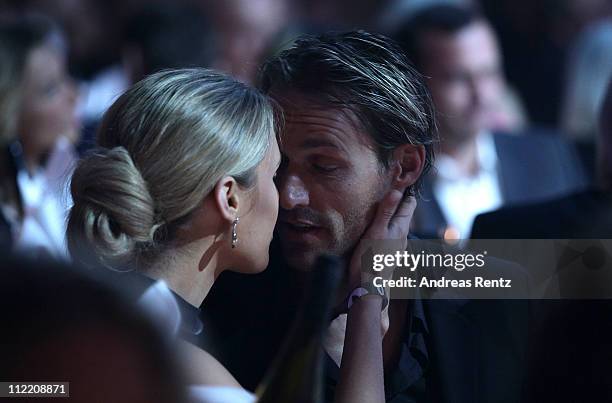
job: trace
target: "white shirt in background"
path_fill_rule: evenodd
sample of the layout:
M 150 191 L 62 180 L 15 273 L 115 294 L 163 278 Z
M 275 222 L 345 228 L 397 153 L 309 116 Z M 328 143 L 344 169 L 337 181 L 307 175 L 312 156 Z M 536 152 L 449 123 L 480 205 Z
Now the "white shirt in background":
M 130 83 L 124 68 L 119 65 L 114 65 L 102 71 L 90 81 L 80 83 L 79 88 L 79 96 L 77 106 L 77 114 L 83 121 L 87 122 L 100 119 L 109 106 L 129 87 Z
M 72 205 L 69 189 L 70 178 L 78 158 L 73 146 L 67 139 L 62 137 L 57 142 L 49 157 L 47 164 L 32 175 L 24 170 L 17 171 L 17 184 L 22 200 L 24 212 L 23 218 L 20 222 L 17 212 L 10 206 L 2 206 L 4 215 L 11 224 L 15 249 L 21 252 L 38 251 L 43 250 L 56 258 L 69 259 L 65 241 L 66 235 L 66 227 L 69 210 Z
M 477 145 L 478 171 L 472 176 L 462 176 L 459 172 L 456 162 L 450 157 L 442 154 L 437 157 L 437 175 L 433 186 L 433 190 L 439 205 L 446 220 L 448 227 L 453 230 L 452 239 L 467 239 L 470 235 L 474 218 L 479 214 L 499 208 L 503 203 L 498 173 L 498 159 L 492 134 L 488 132 L 479 133 L 476 141 Z

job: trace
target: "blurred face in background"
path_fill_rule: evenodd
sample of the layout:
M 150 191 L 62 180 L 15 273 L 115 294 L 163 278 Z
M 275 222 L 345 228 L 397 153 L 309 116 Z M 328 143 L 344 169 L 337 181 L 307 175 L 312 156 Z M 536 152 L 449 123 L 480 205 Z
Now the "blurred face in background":
M 488 117 L 497 100 L 501 97 L 504 86 L 499 49 L 491 29 L 485 22 L 478 21 L 453 34 L 433 31 L 424 34 L 420 46 L 422 57 L 422 73 L 430 78 L 428 82 L 436 109 L 442 140 L 458 142 L 472 138 L 487 126 Z
M 272 44 L 275 35 L 281 31 L 289 19 L 289 1 L 285 0 L 226 0 L 221 2 L 214 2 L 213 12 L 216 20 L 217 28 L 220 39 L 220 57 L 215 67 L 226 72 L 244 82 L 255 82 L 257 70 L 265 53 Z M 205 10 L 208 14 L 211 10 Z
M 31 51 L 27 59 L 22 84 L 22 99 L 18 121 L 18 134 L 22 143 L 27 159 L 40 158 L 41 154 L 49 152 L 55 144 L 59 137 L 64 136 L 74 142 L 78 135 L 78 123 L 75 117 L 76 89 L 67 74 L 64 55 L 52 45 L 43 45 Z
M 57 21 L 64 31 L 70 45 L 69 53 L 70 65 L 73 74 L 82 79 L 90 79 L 102 69 L 118 62 L 120 57 L 121 31 L 123 9 L 137 6 L 138 0 L 124 0 L 120 2 L 92 0 L 31 0 L 33 8 Z

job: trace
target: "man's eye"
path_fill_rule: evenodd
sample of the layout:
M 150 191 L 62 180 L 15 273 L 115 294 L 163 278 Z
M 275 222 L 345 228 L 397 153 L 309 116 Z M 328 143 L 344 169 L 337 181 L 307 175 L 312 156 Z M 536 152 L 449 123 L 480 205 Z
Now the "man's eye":
M 52 84 L 48 84 L 43 87 L 43 95 L 47 97 L 51 97 L 55 95 L 59 90 L 60 86 L 56 83 L 50 83 Z
M 323 165 L 313 164 L 313 168 L 318 171 L 324 173 L 332 173 L 338 169 L 340 167 L 333 165 Z

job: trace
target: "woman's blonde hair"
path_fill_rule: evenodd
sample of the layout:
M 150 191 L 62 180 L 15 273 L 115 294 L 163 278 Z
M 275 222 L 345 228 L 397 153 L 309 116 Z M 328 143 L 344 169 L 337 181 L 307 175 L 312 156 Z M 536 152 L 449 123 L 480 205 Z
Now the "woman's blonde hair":
M 69 249 L 74 259 L 86 264 L 96 263 L 111 267 L 138 267 L 151 261 L 173 237 L 174 229 L 188 218 L 221 178 L 232 175 L 241 186 L 248 188 L 254 186 L 257 167 L 264 158 L 275 130 L 275 111 L 268 98 L 256 90 L 220 73 L 205 69 L 179 69 L 160 72 L 147 77 L 125 92 L 107 111 L 98 130 L 98 148 L 79 163 L 72 178 L 71 189 L 74 205 L 70 213 L 67 236 Z

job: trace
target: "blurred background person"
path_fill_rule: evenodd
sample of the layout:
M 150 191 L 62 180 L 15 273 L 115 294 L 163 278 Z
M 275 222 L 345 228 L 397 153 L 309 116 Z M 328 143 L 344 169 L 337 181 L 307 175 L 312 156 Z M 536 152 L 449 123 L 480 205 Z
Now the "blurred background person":
M 509 79 L 514 85 L 525 104 L 528 116 L 533 124 L 552 127 L 556 127 L 561 117 L 566 64 L 571 45 L 579 34 L 589 26 L 604 18 L 612 16 L 612 3 L 608 0 L 479 0 L 478 3 L 491 22 L 498 34 L 504 54 L 505 68 Z
M 79 124 L 75 116 L 76 89 L 66 70 L 65 57 L 65 45 L 61 33 L 51 21 L 38 16 L 29 16 L 0 23 L 0 148 L 0 189 L 1 211 L 10 226 L 14 246 L 20 249 L 34 249 L 58 256 L 65 256 L 65 219 L 70 201 L 65 192 L 70 170 L 75 159 L 73 144 L 78 140 Z
M 441 237 L 453 239 L 466 239 L 470 233 L 473 219 L 477 214 L 506 205 L 541 199 L 569 192 L 583 185 L 584 181 L 581 168 L 571 148 L 557 138 L 531 129 L 523 137 L 489 131 L 491 113 L 505 91 L 501 54 L 494 32 L 486 19 L 473 8 L 459 5 L 443 4 L 423 8 L 402 24 L 396 38 L 421 73 L 425 74 L 436 108 L 440 141 L 436 169 L 426 177 L 422 193 L 423 197 L 415 213 L 414 232 L 426 237 Z
M 121 75 L 123 84 L 112 88 L 112 96 L 106 98 L 106 108 L 124 90 L 123 86 L 134 84 L 146 76 L 164 69 L 196 67 L 210 67 L 215 64 L 218 56 L 217 36 L 210 22 L 199 7 L 183 2 L 158 2 L 150 3 L 146 8 L 135 7 L 125 12 L 122 22 L 121 57 L 113 69 Z M 95 132 L 102 116 L 100 113 L 90 114 L 84 126 L 79 150 L 82 154 L 95 145 Z
M 595 144 L 597 135 L 598 115 L 602 105 L 605 93 L 606 85 L 612 75 L 612 17 L 588 27 L 580 34 L 571 48 L 567 59 L 566 76 L 563 91 L 562 111 L 560 117 L 560 127 L 564 135 L 577 144 L 581 159 L 585 167 L 590 180 L 594 181 L 595 167 Z
M 593 159 L 597 161 L 597 182 L 594 186 L 584 191 L 574 193 L 569 196 L 535 204 L 506 208 L 478 216 L 475 220 L 472 237 L 478 239 L 516 238 L 555 239 L 595 238 L 610 239 L 612 235 L 612 82 L 607 87 L 602 106 L 599 113 L 599 128 L 597 138 L 597 152 Z
M 13 13 L 22 14 L 34 11 L 47 15 L 59 23 L 65 32 L 69 44 L 68 55 L 68 65 L 71 73 L 78 82 L 78 93 L 77 114 L 83 122 L 85 144 L 80 147 L 81 153 L 91 146 L 93 133 L 103 114 L 116 98 L 140 77 L 143 72 L 134 70 L 142 67 L 133 65 L 142 62 L 133 50 L 141 51 L 145 45 L 144 39 L 149 45 L 155 29 L 162 36 L 173 39 L 164 44 L 157 42 L 165 49 L 157 48 L 157 55 L 167 53 L 166 60 L 174 58 L 180 49 L 184 55 L 186 47 L 193 55 L 202 53 L 196 48 L 201 42 L 199 32 L 193 29 L 201 14 L 196 0 L 181 0 L 174 2 L 163 0 L 110 0 L 106 1 L 88 0 L 26 0 L 24 1 L 6 1 Z M 182 28 L 176 29 L 177 24 L 188 21 Z M 203 21 L 204 31 L 210 25 Z M 165 67 L 181 67 L 174 63 Z M 167 12 L 166 18 L 161 18 L 162 12 Z M 191 19 L 187 21 L 186 14 L 191 14 Z M 143 28 L 142 23 L 148 24 L 148 28 Z M 186 35 L 193 35 L 186 40 Z M 135 48 L 135 41 L 139 46 Z
M 578 261 L 592 272 L 579 271 L 569 277 L 570 287 L 580 287 L 582 299 L 542 300 L 532 303 L 534 316 L 526 384 L 522 401 L 529 402 L 553 401 L 558 402 L 584 401 L 587 396 L 594 396 L 598 400 L 609 400 L 612 389 L 609 375 L 611 354 L 609 341 L 612 328 L 609 284 L 589 283 L 590 274 L 601 275 L 610 270 L 610 260 L 607 252 L 597 256 L 595 261 L 602 266 L 595 266 L 587 260 L 590 253 L 597 252 L 597 239 L 608 240 L 612 237 L 612 81 L 610 81 L 599 115 L 599 128 L 597 138 L 597 185 L 585 191 L 545 202 L 503 209 L 478 216 L 475 221 L 472 237 L 476 239 L 584 239 L 590 249 L 573 250 L 569 262 Z M 558 382 L 567 375 L 567 368 L 582 368 L 567 381 Z M 523 242 L 523 248 L 529 247 L 538 248 L 543 243 Z M 536 250 L 525 255 L 530 259 L 540 252 Z
M 253 84 L 259 67 L 263 60 L 269 47 L 292 19 L 292 9 L 290 0 L 232 0 L 220 1 L 209 0 L 200 2 L 202 7 L 213 16 L 213 22 L 219 38 L 219 57 L 214 67 L 224 71 L 242 81 Z
M 219 2 L 214 0 L 110 0 L 102 2 L 91 0 L 0 0 L 1 14 L 18 13 L 30 10 L 44 13 L 57 20 L 67 33 L 70 44 L 70 71 L 82 84 L 79 110 L 84 120 L 97 119 L 110 104 L 129 84 L 128 74 L 121 65 L 125 25 L 130 16 L 157 5 L 187 6 L 198 7 L 209 19 L 213 30 L 220 39 L 219 56 L 213 66 L 224 70 L 245 81 L 252 81 L 262 57 L 272 49 L 277 49 L 297 33 L 338 29 L 366 29 L 388 33 L 409 14 L 436 3 L 468 4 L 481 9 L 498 33 L 504 54 L 504 66 L 517 98 L 525 105 L 526 114 L 535 125 L 556 126 L 560 119 L 564 78 L 564 67 L 570 45 L 579 33 L 597 21 L 612 15 L 612 3 L 608 0 L 358 0 L 309 1 L 303 0 L 268 0 Z M 516 111 L 512 94 L 509 105 L 501 104 L 508 114 Z M 507 128 L 506 117 L 495 122 Z
M 490 104 L 487 110 L 484 126 L 488 129 L 495 131 L 502 131 L 510 133 L 516 133 L 525 129 L 528 123 L 528 116 L 520 95 L 506 79 L 503 73 L 499 78 L 502 82 L 501 88 L 494 97 L 490 98 Z M 391 35 L 399 31 L 406 21 L 410 21 L 412 16 L 435 5 L 446 5 L 479 9 L 479 2 L 474 0 L 396 0 L 391 1 L 379 18 L 377 26 L 381 30 Z
M 148 75 L 166 69 L 204 67 L 212 67 L 217 57 L 218 48 L 217 37 L 209 20 L 201 11 L 199 7 L 180 3 L 153 3 L 145 9 L 136 10 L 128 16 L 125 23 L 122 52 L 123 64 L 127 72 L 130 84 L 136 83 Z
M 47 401 L 142 403 L 164 403 L 185 402 L 185 386 L 184 369 L 176 352 L 145 314 L 129 303 L 130 289 L 113 287 L 92 273 L 85 274 L 81 268 L 51 262 L 18 259 L 4 255 L 0 267 L 0 309 L 3 320 L 3 330 L 0 335 L 0 379 L 13 382 L 69 382 L 66 391 L 71 397 L 43 398 Z
M 121 63 L 122 29 L 127 11 L 136 0 L 110 0 L 106 1 L 86 0 L 26 0 L 13 3 L 13 9 L 20 14 L 32 12 L 41 13 L 50 17 L 60 25 L 65 33 L 69 45 L 67 54 L 69 71 L 78 84 L 77 114 L 86 127 L 92 121 L 97 121 L 112 102 L 129 84 Z

